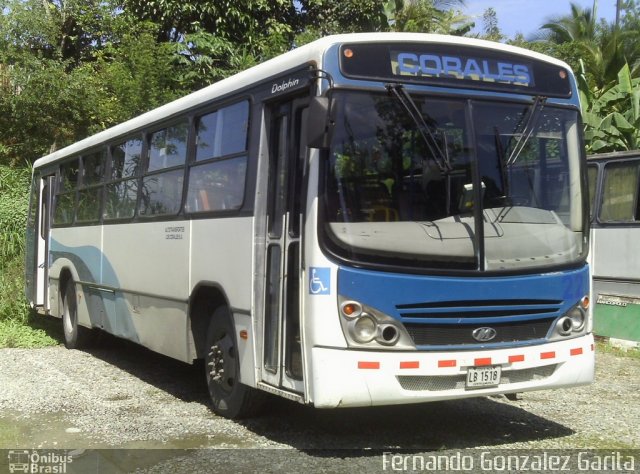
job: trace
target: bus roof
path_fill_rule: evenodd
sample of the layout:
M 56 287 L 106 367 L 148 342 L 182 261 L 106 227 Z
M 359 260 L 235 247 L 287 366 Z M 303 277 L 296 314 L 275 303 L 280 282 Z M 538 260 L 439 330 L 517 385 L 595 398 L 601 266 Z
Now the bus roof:
M 473 38 L 421 33 L 356 33 L 327 36 L 288 52 L 166 104 L 56 151 L 37 160 L 34 164 L 34 168 L 38 168 L 107 142 L 124 136 L 132 131 L 139 130 L 182 113 L 228 94 L 282 73 L 298 66 L 321 62 L 325 51 L 332 45 L 344 43 L 370 43 L 417 42 L 472 46 L 515 54 L 557 65 L 570 70 L 567 64 L 549 56 L 514 46 Z

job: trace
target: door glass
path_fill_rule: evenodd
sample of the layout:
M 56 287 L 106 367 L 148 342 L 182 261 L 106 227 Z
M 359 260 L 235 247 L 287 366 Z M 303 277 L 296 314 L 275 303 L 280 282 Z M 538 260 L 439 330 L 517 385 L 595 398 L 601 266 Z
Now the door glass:
M 277 372 L 278 357 L 279 337 L 278 325 L 280 302 L 280 271 L 281 249 L 278 245 L 268 247 L 267 264 L 267 282 L 265 308 L 266 308 L 264 333 L 265 337 L 264 352 L 264 364 L 266 369 L 273 372 Z
M 284 198 L 286 189 L 286 169 L 285 162 L 287 147 L 287 116 L 277 118 L 272 137 L 275 142 L 277 147 L 271 152 L 275 153 L 270 162 L 269 195 L 269 205 L 268 209 L 269 227 L 269 236 L 272 238 L 279 238 L 282 234 L 282 224 L 285 202 Z

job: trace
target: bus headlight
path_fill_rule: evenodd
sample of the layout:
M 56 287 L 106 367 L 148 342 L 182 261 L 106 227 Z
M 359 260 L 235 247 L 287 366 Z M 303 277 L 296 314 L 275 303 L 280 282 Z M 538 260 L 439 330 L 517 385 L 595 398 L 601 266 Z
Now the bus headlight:
M 415 349 L 415 345 L 401 322 L 378 310 L 354 300 L 340 296 L 338 304 L 340 322 L 349 347 L 374 348 Z
M 371 341 L 375 336 L 377 332 L 377 325 L 375 321 L 369 315 L 365 314 L 355 320 L 357 321 L 351 326 L 352 330 L 351 329 L 352 336 L 357 342 L 362 343 L 366 343 Z
M 586 317 L 584 312 L 581 308 L 575 307 L 569 311 L 567 315 L 571 322 L 573 331 L 580 331 L 584 326 L 586 321 Z
M 551 340 L 555 340 L 584 335 L 586 333 L 587 327 L 588 314 L 587 309 L 589 305 L 589 300 L 588 296 L 585 296 L 574 306 L 562 316 L 556 320 L 550 338 Z

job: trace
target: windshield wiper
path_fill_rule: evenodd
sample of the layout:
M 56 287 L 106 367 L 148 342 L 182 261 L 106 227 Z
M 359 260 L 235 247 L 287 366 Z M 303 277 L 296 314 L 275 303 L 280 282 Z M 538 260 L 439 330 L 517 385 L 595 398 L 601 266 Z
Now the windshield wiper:
M 531 136 L 537 124 L 547 99 L 542 96 L 536 96 L 533 103 L 528 110 L 526 116 L 520 124 L 524 124 L 518 140 L 509 157 L 506 162 L 507 167 L 515 163 Z M 516 130 L 513 135 L 518 134 Z
M 430 126 L 426 122 L 418 107 L 411 97 L 402 85 L 398 84 L 386 84 L 386 89 L 397 98 L 415 124 L 426 145 L 431 156 L 442 174 L 452 170 L 446 148 L 446 146 L 444 152 L 435 137 Z
M 501 138 L 500 132 L 498 127 L 494 127 L 494 139 L 500 167 L 503 193 L 504 197 L 510 196 L 509 188 L 510 184 L 509 182 L 507 160 Z

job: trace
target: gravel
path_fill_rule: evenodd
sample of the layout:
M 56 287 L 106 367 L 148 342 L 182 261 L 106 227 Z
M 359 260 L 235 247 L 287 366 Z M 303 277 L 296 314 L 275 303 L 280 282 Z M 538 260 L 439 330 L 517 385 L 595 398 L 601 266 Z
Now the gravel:
M 270 399 L 265 414 L 254 419 L 237 422 L 218 417 L 209 410 L 201 369 L 153 353 L 133 344 L 110 338 L 98 348 L 85 352 L 57 347 L 41 349 L 0 349 L 0 448 L 65 449 L 128 448 L 166 448 L 162 451 L 144 451 L 145 455 L 114 456 L 112 450 L 102 452 L 115 467 L 114 473 L 136 468 L 156 473 L 169 470 L 192 471 L 207 470 L 278 472 L 296 472 L 293 466 L 324 472 L 338 472 L 347 467 L 380 468 L 380 453 L 384 451 L 447 452 L 471 448 L 499 450 L 508 448 L 525 450 L 590 448 L 611 449 L 640 448 L 640 360 L 596 352 L 596 381 L 593 385 L 563 390 L 524 393 L 514 402 L 502 396 L 406 406 L 332 410 L 317 410 L 281 399 Z M 189 450 L 192 448 L 234 448 L 225 450 Z

